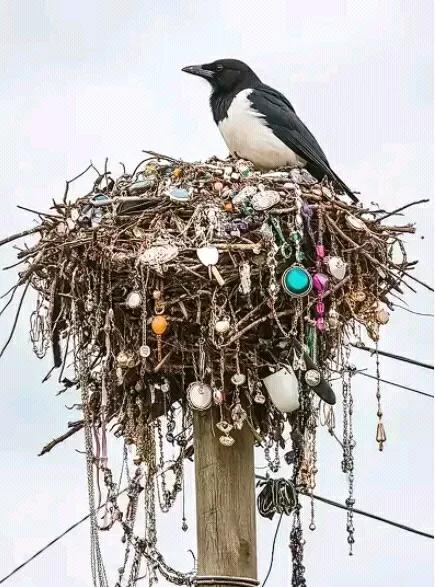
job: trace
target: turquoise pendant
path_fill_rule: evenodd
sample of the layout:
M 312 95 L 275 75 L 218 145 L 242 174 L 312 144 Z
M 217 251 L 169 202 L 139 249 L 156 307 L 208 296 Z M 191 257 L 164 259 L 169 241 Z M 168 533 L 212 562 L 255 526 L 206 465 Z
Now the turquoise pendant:
M 293 265 L 285 270 L 282 277 L 282 285 L 286 293 L 294 297 L 303 297 L 311 291 L 312 287 L 312 278 L 308 271 L 303 267 L 299 265 Z

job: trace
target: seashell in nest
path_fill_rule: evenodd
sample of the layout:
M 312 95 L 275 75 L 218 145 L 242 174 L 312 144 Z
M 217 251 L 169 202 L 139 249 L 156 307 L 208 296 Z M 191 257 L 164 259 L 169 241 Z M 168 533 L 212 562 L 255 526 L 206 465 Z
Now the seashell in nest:
M 146 265 L 154 266 L 163 264 L 168 262 L 174 259 L 178 256 L 179 252 L 178 248 L 174 245 L 168 243 L 151 247 L 147 249 L 140 255 L 138 259 L 141 264 Z
M 280 202 L 281 198 L 278 192 L 273 190 L 264 190 L 266 191 L 257 192 L 252 198 L 251 203 L 254 210 L 259 211 L 263 211 L 271 208 Z
M 354 216 L 350 214 L 346 216 L 346 223 L 348 226 L 350 228 L 357 231 L 363 231 L 367 230 L 367 227 L 363 220 Z

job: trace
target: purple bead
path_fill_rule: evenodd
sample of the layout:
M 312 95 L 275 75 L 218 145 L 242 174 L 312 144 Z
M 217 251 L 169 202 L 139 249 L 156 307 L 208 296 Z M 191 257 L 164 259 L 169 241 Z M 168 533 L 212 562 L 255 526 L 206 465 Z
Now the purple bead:
M 316 328 L 320 331 L 324 331 L 326 328 L 326 323 L 324 318 L 323 317 L 319 317 L 317 318 L 316 319 Z
M 323 293 L 327 290 L 329 283 L 329 278 L 325 274 L 319 273 L 315 273 L 313 277 L 313 286 L 315 290 L 319 293 Z
M 317 244 L 316 247 L 316 253 L 318 258 L 320 259 L 324 259 L 325 255 L 325 249 L 323 244 Z
M 305 216 L 307 218 L 311 218 L 313 215 L 313 211 L 310 205 L 306 203 L 304 203 L 301 210 L 304 217 Z
M 316 312 L 318 316 L 323 316 L 325 312 L 325 306 L 323 302 L 317 302 L 316 305 Z

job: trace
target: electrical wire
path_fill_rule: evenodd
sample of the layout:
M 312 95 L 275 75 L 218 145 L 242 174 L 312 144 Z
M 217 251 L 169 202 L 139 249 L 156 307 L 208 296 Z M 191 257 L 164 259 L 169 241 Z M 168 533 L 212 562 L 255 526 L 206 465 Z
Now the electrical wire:
M 372 354 L 378 353 L 380 355 L 397 360 L 405 362 L 428 369 L 434 370 L 434 366 L 430 364 L 424 363 L 410 358 L 397 355 L 385 351 L 377 350 L 374 348 L 368 347 L 361 343 L 350 343 L 350 345 L 357 349 L 366 351 Z
M 427 538 L 434 539 L 434 535 L 411 527 L 365 511 L 354 508 L 352 508 L 353 513 L 361 515 L 387 524 L 406 531 L 422 536 Z M 312 497 L 317 500 L 333 506 L 344 510 L 348 510 L 347 506 L 344 505 L 324 497 L 313 494 L 302 494 L 308 497 Z
M 48 549 L 73 530 L 89 518 L 91 514 L 87 514 L 49 542 L 43 547 L 10 572 L 9 574 L 0 579 L 0 584 L 2 584 Z M 411 527 L 365 511 L 353 508 L 354 513 L 388 524 L 395 527 L 430 539 L 434 539 L 434 535 Z M 349 509 L 345 505 L 315 494 L 301 494 L 308 497 L 312 497 L 327 504 L 345 510 Z M 282 514 L 278 523 L 274 540 L 272 552 L 272 559 L 271 563 L 273 564 L 274 548 L 279 527 L 282 518 Z M 267 478 L 256 474 L 256 478 L 262 480 L 267 480 Z M 124 488 L 118 495 L 118 496 L 126 492 L 128 488 Z M 102 509 L 107 504 L 103 503 L 97 510 Z M 266 579 L 265 580 L 262 587 L 264 587 Z
M 274 559 L 275 547 L 279 529 L 282 521 L 284 512 L 281 512 L 277 525 L 274 536 L 272 546 L 270 565 L 269 566 L 268 571 L 264 580 L 261 586 L 261 587 L 265 587 L 266 583 L 269 578 L 270 574 L 272 570 Z
M 433 399 L 434 395 L 412 388 L 387 380 L 379 378 L 373 375 L 366 373 L 362 371 L 356 371 L 355 373 L 356 375 L 360 375 L 391 385 L 395 387 L 413 392 Z
M 407 531 L 427 538 L 434 539 L 434 535 L 411 527 L 377 515 L 358 509 L 352 508 L 352 511 L 360 515 L 368 517 Z M 312 497 L 329 505 L 337 507 L 341 509 L 348 510 L 348 507 L 345 505 L 327 498 L 322 497 L 315 494 L 299 492 L 300 494 L 311 498 Z M 267 480 L 267 478 L 262 476 L 256 475 L 255 477 L 260 480 Z

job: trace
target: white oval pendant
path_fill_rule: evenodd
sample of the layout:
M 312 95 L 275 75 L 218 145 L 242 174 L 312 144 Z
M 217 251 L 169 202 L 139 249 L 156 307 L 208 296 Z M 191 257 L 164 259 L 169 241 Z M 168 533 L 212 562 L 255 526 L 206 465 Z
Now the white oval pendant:
M 186 392 L 188 401 L 191 407 L 196 410 L 201 411 L 207 410 L 211 406 L 212 402 L 213 393 L 212 388 L 208 385 L 199 381 L 195 381 L 188 385 Z
M 141 306 L 142 300 L 142 296 L 140 292 L 136 290 L 132 290 L 128 295 L 126 299 L 126 306 L 130 309 L 135 309 Z
M 345 278 L 346 270 L 346 264 L 341 258 L 336 256 L 328 257 L 328 265 L 329 273 L 336 279 L 340 281 Z
M 298 380 L 293 370 L 290 366 L 287 366 L 262 379 L 264 384 L 272 402 L 278 410 L 284 413 L 293 412 L 299 408 L 299 389 Z

